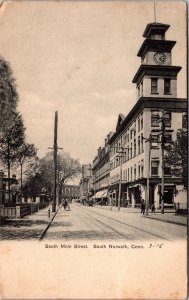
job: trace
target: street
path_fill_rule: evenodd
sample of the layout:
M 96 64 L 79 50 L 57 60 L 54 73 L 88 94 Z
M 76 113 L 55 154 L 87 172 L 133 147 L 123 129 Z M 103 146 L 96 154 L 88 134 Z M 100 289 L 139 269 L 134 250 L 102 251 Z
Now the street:
M 135 240 L 141 241 L 150 240 L 175 241 L 175 239 L 179 239 L 186 238 L 187 234 L 187 227 L 149 219 L 141 215 L 139 210 L 124 212 L 126 211 L 110 211 L 110 207 L 101 207 L 99 206 L 91 207 L 73 203 L 71 206 L 71 210 L 69 211 L 64 210 L 63 207 L 59 210 L 55 218 L 45 235 L 43 240 L 63 240 L 68 241 L 85 240 L 87 241 L 94 240 L 112 241 Z

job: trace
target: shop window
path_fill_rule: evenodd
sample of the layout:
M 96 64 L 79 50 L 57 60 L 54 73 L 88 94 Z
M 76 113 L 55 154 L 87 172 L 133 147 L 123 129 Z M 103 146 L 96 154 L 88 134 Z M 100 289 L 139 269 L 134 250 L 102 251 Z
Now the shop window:
M 158 79 L 156 78 L 151 78 L 151 94 L 157 94 L 158 92 Z
M 154 176 L 158 176 L 159 174 L 159 161 L 154 161 L 156 160 L 152 161 L 151 162 L 151 175 Z
M 159 123 L 160 119 L 159 111 L 157 110 L 152 110 L 151 113 L 151 126 L 154 127 L 159 127 Z
M 171 80 L 166 78 L 165 80 L 164 78 L 164 94 L 167 95 L 171 94 Z

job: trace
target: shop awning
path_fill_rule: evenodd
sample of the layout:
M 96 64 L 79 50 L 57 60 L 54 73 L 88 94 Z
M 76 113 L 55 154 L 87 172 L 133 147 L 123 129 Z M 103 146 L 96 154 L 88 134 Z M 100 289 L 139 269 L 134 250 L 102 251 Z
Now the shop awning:
M 107 197 L 107 194 L 108 190 L 102 190 L 104 191 L 99 191 L 94 195 L 90 198 L 94 199 L 105 198 Z
M 103 192 L 103 195 L 100 197 L 105 198 L 107 198 L 108 190 L 107 189 L 101 192 Z

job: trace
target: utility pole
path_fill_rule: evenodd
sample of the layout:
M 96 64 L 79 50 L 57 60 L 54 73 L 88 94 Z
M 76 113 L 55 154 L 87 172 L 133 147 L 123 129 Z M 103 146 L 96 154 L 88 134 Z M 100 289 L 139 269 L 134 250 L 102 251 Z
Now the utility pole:
M 120 159 L 120 173 L 119 186 L 118 201 L 118 211 L 120 211 L 121 201 L 121 193 L 122 177 L 122 162 L 123 164 L 122 158 L 125 157 L 126 151 L 124 150 L 128 150 L 131 148 L 126 147 L 128 148 L 125 148 L 121 146 L 122 147 L 113 147 L 114 149 L 118 149 L 118 155 L 116 157 Z
M 162 175 L 161 192 L 161 213 L 164 214 L 164 154 L 165 146 L 164 148 L 165 140 L 165 121 L 163 117 L 161 120 L 161 128 L 162 132 L 161 137 L 161 149 L 162 165 Z
M 57 187 L 57 155 L 58 149 L 64 149 L 62 148 L 58 148 L 57 143 L 57 139 L 58 123 L 58 113 L 59 112 L 55 111 L 55 115 L 54 132 L 54 144 L 53 148 L 47 148 L 49 149 L 53 149 L 54 151 L 54 182 L 54 195 L 52 205 L 52 212 L 56 212 L 56 203 Z
M 150 174 L 151 158 L 151 134 L 149 138 L 149 139 L 146 140 L 146 142 L 149 142 L 149 149 L 148 156 L 149 154 L 148 158 L 148 162 L 147 177 L 147 187 L 146 202 L 146 215 L 148 215 L 149 202 L 150 198 L 150 186 L 149 182 L 150 178 Z
M 120 211 L 121 197 L 121 191 L 122 177 L 122 157 L 124 156 L 119 156 L 120 160 L 120 173 L 119 188 L 118 203 L 118 211 Z
M 54 194 L 52 206 L 52 212 L 55 212 L 56 210 L 56 197 L 57 181 L 57 147 L 58 149 L 57 144 L 57 136 L 58 120 L 58 113 L 56 110 L 55 115 L 54 132 Z

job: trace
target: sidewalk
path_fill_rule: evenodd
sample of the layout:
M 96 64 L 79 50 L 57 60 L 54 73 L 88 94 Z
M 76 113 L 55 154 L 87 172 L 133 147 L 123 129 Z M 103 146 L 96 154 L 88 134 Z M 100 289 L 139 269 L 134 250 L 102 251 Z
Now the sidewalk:
M 47 208 L 39 210 L 39 211 L 32 214 L 19 219 L 7 219 L 5 224 L 1 226 L 0 227 L 0 240 L 39 240 L 43 233 L 49 225 L 53 218 L 55 214 L 55 213 L 50 212 L 50 217 L 49 219 L 48 212 L 48 206 Z
M 167 213 L 161 214 L 161 212 L 154 214 L 149 213 L 149 215 L 148 216 L 144 215 L 145 218 L 148 218 L 161 221 L 169 223 L 173 223 L 178 225 L 187 226 L 188 222 L 188 220 L 187 216 L 176 215 L 173 213 Z
M 150 210 L 148 216 L 144 215 L 145 218 L 148 218 L 161 221 L 164 222 L 176 224 L 178 225 L 187 226 L 188 222 L 188 220 L 187 216 L 175 215 L 175 214 L 174 210 L 168 209 L 166 209 L 164 214 L 161 214 L 161 210 L 156 210 L 156 214 L 152 214 Z M 126 207 L 121 207 L 120 210 L 120 212 L 127 213 L 141 213 L 141 209 L 140 208 Z M 100 209 L 109 210 L 109 211 L 111 210 L 115 212 L 117 211 L 118 213 L 118 208 L 116 207 L 112 207 L 112 210 L 110 206 L 104 206 L 96 205 L 95 207 Z

